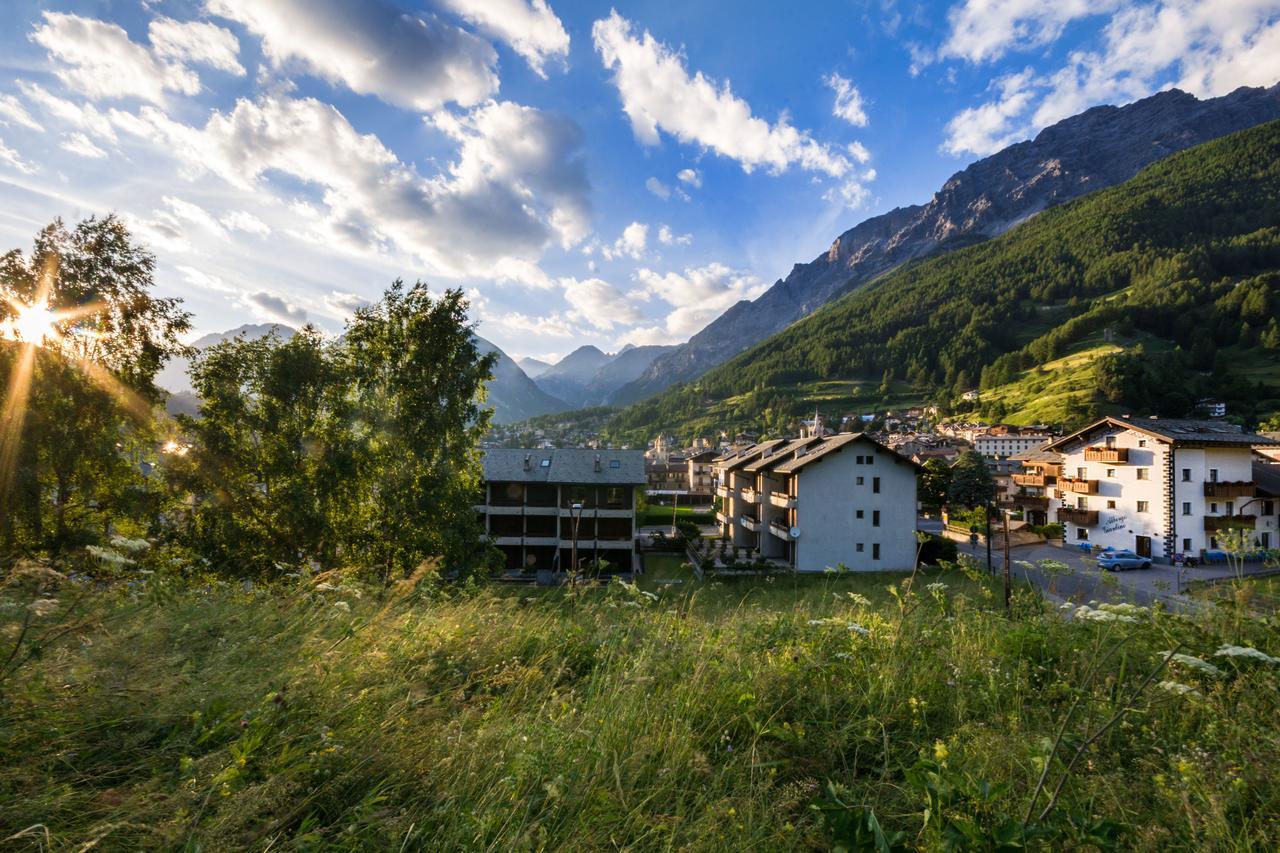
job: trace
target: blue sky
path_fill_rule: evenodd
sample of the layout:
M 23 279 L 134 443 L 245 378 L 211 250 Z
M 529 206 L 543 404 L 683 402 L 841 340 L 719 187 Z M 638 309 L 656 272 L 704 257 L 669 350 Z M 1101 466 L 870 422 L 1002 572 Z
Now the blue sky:
M 355 306 L 378 295 L 394 277 L 466 288 L 482 333 L 515 356 L 557 357 L 587 342 L 612 352 L 624 344 L 682 342 L 739 299 L 754 297 L 792 267 L 821 253 L 839 233 L 872 214 L 926 200 L 956 169 L 1099 102 L 1122 104 L 1175 84 L 1202 97 L 1280 80 L 1280 0 L 1111 0 L 795 3 L 574 3 L 557 0 L 122 0 L 96 2 L 7 0 L 0 60 L 0 247 L 28 247 L 35 230 L 52 218 L 118 211 L 157 252 L 159 290 L 183 297 L 201 333 L 261 321 L 310 322 L 336 333 Z

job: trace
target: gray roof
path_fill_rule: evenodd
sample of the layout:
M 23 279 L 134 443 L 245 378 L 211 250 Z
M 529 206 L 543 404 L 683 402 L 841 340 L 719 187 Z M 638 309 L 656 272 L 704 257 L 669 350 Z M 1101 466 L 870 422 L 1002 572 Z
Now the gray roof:
M 1050 444 L 1045 448 L 1055 450 L 1079 443 L 1088 443 L 1094 433 L 1103 433 L 1118 429 L 1130 429 L 1150 435 L 1165 442 L 1182 445 L 1212 445 L 1245 447 L 1276 445 L 1280 442 L 1261 435 L 1246 432 L 1239 426 L 1225 421 L 1163 418 L 1126 418 L 1106 417 Z
M 770 469 L 788 460 L 795 453 L 811 445 L 816 444 L 822 440 L 818 436 L 796 439 L 776 446 L 742 469 L 746 472 L 757 472 L 764 469 Z
M 598 450 L 587 448 L 529 449 L 504 449 L 485 449 L 482 463 L 484 479 L 491 482 L 532 482 L 618 485 L 627 484 L 642 485 L 646 482 L 644 454 L 638 450 Z
M 731 471 L 758 458 L 773 448 L 784 443 L 783 439 L 765 441 L 746 448 L 731 457 L 726 457 L 716 460 L 716 466 L 723 471 Z
M 863 433 L 842 433 L 824 439 L 821 443 L 801 453 L 791 460 L 774 469 L 780 473 L 791 473 L 799 470 L 805 466 L 860 440 L 884 451 L 895 461 L 904 463 L 917 469 L 921 467 L 914 461 L 903 456 L 892 449 L 876 441 Z
M 1276 463 L 1264 458 L 1255 457 L 1252 466 L 1252 475 L 1259 494 L 1271 497 L 1280 497 L 1280 463 Z
M 1062 454 L 1058 452 L 1046 450 L 1042 448 L 1034 448 L 1029 450 L 1013 454 L 1009 458 L 1012 460 L 1024 462 L 1034 462 L 1054 464 L 1062 462 Z

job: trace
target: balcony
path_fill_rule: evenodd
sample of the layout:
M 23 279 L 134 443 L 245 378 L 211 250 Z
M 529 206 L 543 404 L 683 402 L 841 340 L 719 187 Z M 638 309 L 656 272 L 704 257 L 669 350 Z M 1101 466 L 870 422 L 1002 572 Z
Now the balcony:
M 771 491 L 769 495 L 769 501 L 772 506 L 787 509 L 796 507 L 796 498 L 784 492 Z
M 1213 481 L 1204 483 L 1204 497 L 1221 498 L 1252 497 L 1257 493 L 1255 483 L 1250 481 L 1220 482 Z
M 753 532 L 758 532 L 760 528 L 760 524 L 758 520 L 746 515 L 741 515 L 739 518 L 739 524 L 747 530 Z
M 1084 458 L 1086 462 L 1116 463 L 1123 464 L 1128 463 L 1129 448 L 1096 446 L 1086 448 L 1084 452 Z
M 755 489 L 751 487 L 745 487 L 740 490 L 741 499 L 748 504 L 755 504 L 759 503 L 759 495 Z
M 1253 515 L 1231 515 L 1227 516 L 1204 516 L 1204 529 L 1209 532 L 1235 529 L 1242 529 L 1251 530 L 1255 528 L 1257 516 Z
M 728 517 L 722 512 L 715 512 L 715 518 L 718 524 L 723 525 L 727 525 L 729 521 Z
M 1062 507 L 1057 510 L 1057 518 L 1059 522 L 1077 524 L 1075 525 L 1088 527 L 1098 525 L 1099 513 L 1097 510 L 1088 510 Z
M 717 485 L 714 491 L 715 495 L 722 498 L 728 498 L 730 494 L 730 490 L 724 485 Z
M 1013 495 L 1008 502 L 1015 506 L 1030 507 L 1042 509 L 1047 509 L 1049 499 L 1045 496 L 1023 495 Z
M 1095 495 L 1098 494 L 1098 480 L 1094 479 L 1066 478 L 1059 478 L 1059 485 L 1064 491 L 1077 494 Z
M 769 532 L 773 535 L 783 540 L 790 541 L 790 528 L 785 524 L 775 520 L 769 523 Z
M 1038 487 L 1043 488 L 1046 484 L 1046 476 L 1043 474 L 1028 474 L 1013 474 L 1012 479 L 1015 485 L 1026 487 Z

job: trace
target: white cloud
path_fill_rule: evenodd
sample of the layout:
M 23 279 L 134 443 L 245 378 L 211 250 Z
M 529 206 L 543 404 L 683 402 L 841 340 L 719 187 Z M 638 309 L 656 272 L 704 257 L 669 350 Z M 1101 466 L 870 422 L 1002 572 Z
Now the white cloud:
M 597 329 L 610 330 L 619 325 L 631 325 L 643 321 L 644 316 L 628 297 L 613 285 L 598 278 L 579 280 L 570 277 L 561 279 L 565 298 L 571 308 L 567 315 L 570 320 L 587 324 Z
M 634 221 L 625 227 L 622 233 L 612 246 L 604 246 L 601 251 L 605 258 L 610 260 L 622 257 L 629 257 L 637 260 L 641 258 L 647 246 L 649 225 Z
M 827 191 L 823 196 L 824 200 L 841 205 L 848 209 L 857 209 L 863 207 L 871 197 L 871 192 L 866 184 L 874 180 L 876 176 L 875 169 L 870 169 L 860 175 L 849 178 Z
M 64 137 L 60 147 L 69 152 L 90 159 L 102 159 L 107 157 L 107 153 L 96 145 L 84 132 L 75 132 Z
M 1270 86 L 1280 77 L 1280 2 L 1276 0 L 1163 0 L 1123 7 L 1114 13 L 1094 45 L 1072 50 L 1062 68 L 1037 75 L 1029 70 L 996 80 L 997 97 L 961 112 L 949 124 L 943 149 L 951 153 L 986 154 L 1035 133 L 1039 129 L 1101 103 L 1128 103 L 1173 84 L 1200 97 L 1220 96 L 1240 86 Z M 1048 17 L 1015 17 L 1010 36 L 985 47 L 956 48 L 956 54 L 975 61 L 1002 54 L 1004 49 L 1040 44 L 1057 37 L 1068 12 L 1075 16 L 1110 9 L 1111 5 L 1068 2 Z
M 651 176 L 646 180 L 645 185 L 649 192 L 663 200 L 668 200 L 671 195 L 671 189 L 659 179 Z
M 545 0 L 451 0 L 441 0 L 442 6 L 452 10 L 484 32 L 505 42 L 526 61 L 539 76 L 546 78 L 545 65 L 549 59 L 557 59 L 564 63 L 568 55 L 570 39 L 561 22 Z
M 846 121 L 854 126 L 865 127 L 868 121 L 862 96 L 860 92 L 851 81 L 835 73 L 831 73 L 824 78 L 826 85 L 832 89 L 835 95 L 833 110 L 833 115 Z
M 692 234 L 676 235 L 666 224 L 659 226 L 658 235 L 659 242 L 665 245 L 689 246 L 693 240 Z
M 394 105 L 430 112 L 451 101 L 463 106 L 479 104 L 498 90 L 497 57 L 490 43 L 436 17 L 406 13 L 386 0 L 366 0 L 357 4 L 343 0 L 208 0 L 207 7 L 211 13 L 239 22 L 262 38 L 263 51 L 275 67 L 295 67 L 335 84 L 343 84 L 356 93 L 375 96 Z
M 336 316 L 343 319 L 351 317 L 358 310 L 371 304 L 370 300 L 357 294 L 335 290 L 324 297 L 324 303 L 327 309 Z
M 244 294 L 242 300 L 246 307 L 257 310 L 258 315 L 264 319 L 297 326 L 304 324 L 308 316 L 306 310 L 281 295 L 263 290 Z
M 44 12 L 44 22 L 34 30 L 30 37 L 60 63 L 54 72 L 65 85 L 94 99 L 134 97 L 158 103 L 162 102 L 166 91 L 194 96 L 201 86 L 196 75 L 180 64 L 164 62 L 156 58 L 145 46 L 132 42 L 124 29 L 114 24 L 70 14 Z
M 24 81 L 19 81 L 19 88 L 30 103 L 43 110 L 45 115 L 85 131 L 100 140 L 115 143 L 117 139 L 115 128 L 117 123 L 113 117 L 118 111 L 113 110 L 109 113 L 104 113 L 91 104 L 80 105 L 52 94 L 41 86 Z
M 851 156 L 857 163 L 864 164 L 870 160 L 870 152 L 860 141 L 854 141 L 845 146 Z
M 673 308 L 661 324 L 636 329 L 624 336 L 623 341 L 638 344 L 674 343 L 685 341 L 738 301 L 757 298 L 768 286 L 749 272 L 732 269 L 720 263 L 712 263 L 705 266 L 685 269 L 683 273 L 675 272 L 659 273 L 644 267 L 636 272 L 635 279 L 647 294 L 662 300 Z
M 493 276 L 547 286 L 547 279 L 535 263 L 549 244 L 572 245 L 586 235 L 590 219 L 589 188 L 580 154 L 581 132 L 572 121 L 513 103 L 490 102 L 466 115 L 439 114 L 430 122 L 459 143 L 457 158 L 443 172 L 425 179 L 371 134 L 359 134 L 335 108 L 315 100 L 267 96 L 256 101 L 240 100 L 229 113 L 214 112 L 202 129 L 174 122 L 153 108 L 141 111 L 151 140 L 180 158 L 189 173 L 212 172 L 235 186 L 257 193 L 273 189 L 269 175 L 277 172 L 319 188 L 317 202 L 295 202 L 291 207 L 299 221 L 298 235 L 329 247 L 382 257 L 397 251 L 418 259 L 430 274 L 450 278 Z
M 238 76 L 243 76 L 247 73 L 238 60 L 239 43 L 234 34 L 224 28 L 208 22 L 180 22 L 164 16 L 151 21 L 148 30 L 148 37 L 156 56 L 180 62 L 186 61 L 203 65 Z
M 14 169 L 25 174 L 31 174 L 35 172 L 35 166 L 22 159 L 18 152 L 6 145 L 2 139 L 0 139 L 0 164 L 7 164 Z
M 237 231 L 257 236 L 269 236 L 272 232 L 270 227 L 258 217 L 248 212 L 239 210 L 232 210 L 222 215 L 219 219 L 220 224 L 228 230 Z
M 676 174 L 679 181 L 695 188 L 700 188 L 702 185 L 702 179 L 701 175 L 697 170 L 690 168 L 684 168 Z
M 842 176 L 851 166 L 844 156 L 811 138 L 807 132 L 793 128 L 781 117 L 774 125 L 752 114 L 749 104 L 734 95 L 727 83 L 719 84 L 697 71 L 691 78 L 680 54 L 654 39 L 647 31 L 637 37 L 630 22 L 613 11 L 608 18 L 597 20 L 593 26 L 594 43 L 606 69 L 613 71 L 613 80 L 636 137 L 645 145 L 658 144 L 660 128 L 683 142 L 698 144 L 737 161 L 747 173 L 760 166 L 776 174 L 792 166 L 837 177 Z
M 188 283 L 199 289 L 229 294 L 239 294 L 238 290 L 220 277 L 202 270 L 186 265 L 179 265 L 174 267 Z
M 543 337 L 573 338 L 579 333 L 559 315 L 554 313 L 536 317 L 522 312 L 514 311 L 494 315 L 481 313 L 483 321 L 486 325 L 494 325 L 513 333 Z
M 947 40 L 938 51 L 938 58 L 958 58 L 976 62 L 995 60 L 1011 50 L 1025 50 L 1043 46 L 1057 40 L 1066 25 L 1077 19 L 1110 11 L 1118 7 L 1121 0 L 1002 0 L 967 0 L 952 8 L 948 14 L 950 33 Z
M 44 128 L 33 118 L 22 104 L 16 97 L 6 94 L 0 94 L 0 124 L 16 124 L 38 132 L 43 132 Z

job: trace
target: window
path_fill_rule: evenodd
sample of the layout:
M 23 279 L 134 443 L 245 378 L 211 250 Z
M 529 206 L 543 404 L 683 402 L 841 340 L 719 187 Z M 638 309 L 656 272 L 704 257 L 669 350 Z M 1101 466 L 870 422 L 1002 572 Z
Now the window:
M 1107 468 L 1105 476 L 1108 478 L 1115 478 L 1116 474 L 1116 469 L 1112 468 Z
M 860 510 L 856 510 L 855 517 L 858 519 L 864 519 L 864 510 L 858 509 Z
M 880 493 L 880 477 L 873 477 L 873 493 Z
M 1138 448 L 1147 448 L 1147 439 L 1138 439 Z
M 1083 497 L 1077 497 L 1077 509 L 1086 510 L 1088 509 L 1088 503 L 1087 498 Z
M 1209 470 L 1209 476 L 1210 482 L 1218 483 L 1218 478 L 1219 470 L 1215 468 Z
M 1210 502 L 1210 512 L 1214 513 L 1214 514 L 1218 513 L 1218 504 L 1215 502 Z
M 856 485 L 860 485 L 858 486 L 864 485 L 864 477 L 860 476 L 856 477 Z
M 880 545 L 877 543 L 873 543 L 872 548 L 872 556 L 873 560 L 880 560 Z
M 540 466 L 544 468 L 549 468 L 552 461 L 548 458 L 540 460 Z
M 1116 500 L 1107 500 L 1107 509 L 1116 509 Z
M 1270 549 L 1270 536 L 1269 532 L 1263 532 L 1259 534 L 1259 546 L 1265 549 Z
M 1182 471 L 1182 482 L 1191 482 L 1191 469 L 1185 467 Z
M 1077 468 L 1077 479 L 1087 479 L 1087 468 L 1082 466 Z
M 1149 502 L 1141 500 L 1137 502 L 1137 507 L 1136 511 L 1139 513 L 1149 513 Z
M 1234 506 L 1235 506 L 1233 501 L 1229 501 L 1225 503 L 1225 515 L 1234 515 Z
M 1113 435 L 1108 435 L 1105 439 L 1105 446 L 1108 448 L 1114 448 L 1116 444 L 1116 437 Z
M 857 543 L 856 546 L 856 552 L 861 553 L 864 551 L 864 547 L 863 543 Z
M 1275 514 L 1275 505 L 1273 501 L 1263 501 L 1261 504 L 1261 514 L 1264 516 L 1269 516 Z
M 1137 468 L 1136 471 L 1136 479 L 1142 481 L 1149 480 L 1149 468 Z
M 1189 552 L 1192 548 L 1191 539 L 1187 538 L 1182 539 L 1183 547 L 1183 552 Z
M 880 510 L 874 510 L 872 517 L 872 526 L 880 526 Z
M 1076 531 L 1076 540 L 1088 541 L 1088 532 L 1086 528 L 1082 527 L 1078 527 Z
M 620 469 L 620 460 L 614 459 L 609 461 L 609 465 L 610 469 Z
M 1182 515 L 1187 516 L 1192 515 L 1192 506 L 1191 502 L 1182 502 Z

